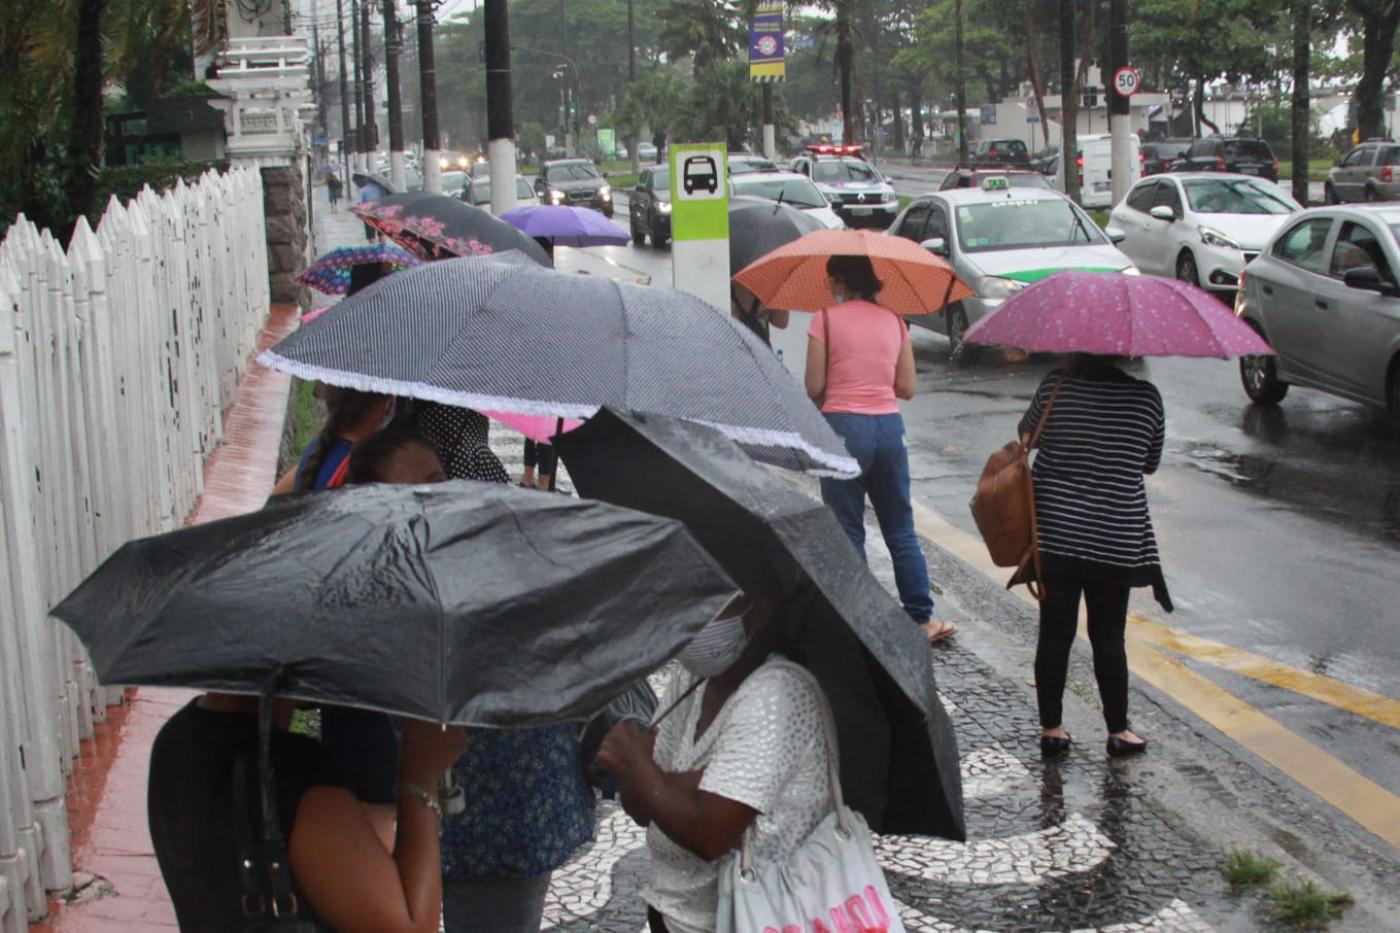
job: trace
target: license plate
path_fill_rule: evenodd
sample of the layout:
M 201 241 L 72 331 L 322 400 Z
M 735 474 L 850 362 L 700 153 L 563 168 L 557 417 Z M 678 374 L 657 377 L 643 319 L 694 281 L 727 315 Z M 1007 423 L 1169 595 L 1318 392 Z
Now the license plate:
M 1111 190 L 1111 182 L 1095 182 L 1093 187 L 1095 192 L 1107 191 Z
M 852 213 L 857 216 L 867 216 L 871 214 L 873 208 L 867 207 L 856 207 L 852 209 Z
M 1240 173 L 1247 174 L 1258 174 L 1260 170 L 1259 166 L 1245 165 L 1241 165 L 1236 168 Z

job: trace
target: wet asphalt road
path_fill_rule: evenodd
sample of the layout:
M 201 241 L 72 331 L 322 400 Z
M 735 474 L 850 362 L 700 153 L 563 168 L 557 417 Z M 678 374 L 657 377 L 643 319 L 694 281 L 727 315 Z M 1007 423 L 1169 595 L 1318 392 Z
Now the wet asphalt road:
M 1155 383 L 1162 392 L 1168 415 L 1167 447 L 1160 472 L 1149 479 L 1150 504 L 1176 611 L 1169 617 L 1141 590 L 1133 610 L 1179 630 L 1400 700 L 1400 426 L 1382 412 L 1298 387 L 1276 409 L 1253 406 L 1244 395 L 1235 363 L 1174 359 L 1140 362 L 1132 372 Z M 916 500 L 966 531 L 975 532 L 967 504 L 986 456 L 1008 440 L 1038 381 L 1056 364 L 1054 358 L 1011 359 L 998 352 L 980 351 L 954 363 L 942 336 L 915 328 L 920 394 L 904 406 Z M 1394 794 L 1400 794 L 1400 732 L 1372 719 L 1317 702 L 1276 684 L 1265 684 L 1200 664 L 1196 669 Z M 670 250 L 625 247 L 591 251 L 664 284 L 670 282 Z M 806 315 L 797 314 L 787 333 L 775 332 L 775 345 L 799 377 L 805 353 Z

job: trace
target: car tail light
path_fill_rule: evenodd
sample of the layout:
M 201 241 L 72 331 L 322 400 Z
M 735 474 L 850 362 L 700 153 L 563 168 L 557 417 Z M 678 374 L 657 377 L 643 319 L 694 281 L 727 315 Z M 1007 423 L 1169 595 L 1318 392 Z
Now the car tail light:
M 1217 171 L 1225 171 L 1227 167 L 1226 159 L 1217 155 L 1216 160 Z
M 1161 161 L 1162 167 L 1165 170 L 1170 168 L 1171 160 L 1167 158 L 1163 158 Z
M 1393 179 L 1393 168 L 1390 166 L 1386 166 L 1382 168 L 1381 175 L 1381 182 L 1390 183 Z
M 1145 164 L 1146 158 L 1145 154 L 1139 151 L 1139 158 L 1140 164 Z
M 1084 164 L 1084 156 L 1080 155 L 1076 157 L 1076 166 L 1081 169 L 1083 168 Z

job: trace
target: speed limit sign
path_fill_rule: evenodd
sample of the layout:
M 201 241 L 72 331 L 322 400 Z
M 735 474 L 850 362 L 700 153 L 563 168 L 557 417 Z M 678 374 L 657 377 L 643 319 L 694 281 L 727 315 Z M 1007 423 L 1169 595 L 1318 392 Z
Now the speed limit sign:
M 1116 93 L 1123 97 L 1130 97 L 1138 92 L 1140 88 L 1140 75 L 1136 68 L 1128 67 L 1121 67 L 1114 72 L 1113 79 L 1113 86 Z

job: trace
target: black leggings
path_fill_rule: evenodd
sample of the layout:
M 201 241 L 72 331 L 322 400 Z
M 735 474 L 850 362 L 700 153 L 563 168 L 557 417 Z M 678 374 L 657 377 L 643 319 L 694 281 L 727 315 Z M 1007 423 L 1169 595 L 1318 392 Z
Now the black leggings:
M 1045 572 L 1043 579 L 1045 598 L 1040 607 L 1040 625 L 1034 668 L 1041 726 L 1048 729 L 1062 726 L 1062 702 L 1070 653 L 1077 629 L 1080 598 L 1084 598 L 1095 673 L 1108 733 L 1116 733 L 1127 729 L 1128 675 L 1124 639 L 1130 590 L 1128 586 Z
M 648 924 L 650 933 L 668 933 L 663 916 L 654 908 L 648 905 L 647 916 Z
M 537 467 L 538 475 L 551 476 L 556 472 L 558 457 L 554 445 L 539 443 L 527 438 L 524 443 L 524 467 Z

